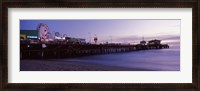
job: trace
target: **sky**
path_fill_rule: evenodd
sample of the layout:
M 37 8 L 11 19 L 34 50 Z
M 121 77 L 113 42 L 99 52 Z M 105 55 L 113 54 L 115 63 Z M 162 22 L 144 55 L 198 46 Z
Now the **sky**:
M 90 40 L 90 35 L 91 37 L 91 42 L 95 42 L 94 41 L 95 34 L 98 38 L 98 43 L 112 42 L 113 43 L 129 43 L 133 44 L 138 43 L 144 38 L 146 41 L 154 39 L 161 39 L 163 43 L 167 43 L 172 46 L 177 45 L 175 46 L 179 46 L 180 42 L 180 35 L 181 21 L 177 19 L 172 20 L 166 19 L 161 20 L 141 19 L 130 19 L 124 20 L 126 19 L 122 19 L 108 20 L 110 19 L 104 20 L 82 20 L 78 19 L 80 20 L 20 20 L 20 29 L 23 30 L 36 30 L 38 24 L 43 23 L 47 24 L 51 33 L 60 32 L 62 35 L 65 34 L 70 37 L 80 38 L 84 38 L 88 43 Z

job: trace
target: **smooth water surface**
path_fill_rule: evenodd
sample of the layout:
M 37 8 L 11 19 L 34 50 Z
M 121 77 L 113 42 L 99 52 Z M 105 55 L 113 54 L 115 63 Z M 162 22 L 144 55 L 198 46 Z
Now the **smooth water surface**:
M 179 71 L 180 69 L 180 50 L 178 49 L 157 49 L 153 50 L 144 50 L 131 52 L 121 53 L 114 53 L 110 54 L 98 55 L 82 57 L 68 59 L 64 59 L 64 61 L 73 61 L 89 63 L 101 64 L 106 65 L 122 67 L 133 68 L 138 68 L 150 70 L 165 71 Z

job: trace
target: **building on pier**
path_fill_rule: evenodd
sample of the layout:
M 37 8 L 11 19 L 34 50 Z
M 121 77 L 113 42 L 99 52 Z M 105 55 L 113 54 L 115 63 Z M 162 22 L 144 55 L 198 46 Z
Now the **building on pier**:
M 20 30 L 20 39 L 38 39 L 38 31 L 36 30 Z
M 140 41 L 140 45 L 146 45 L 146 41 L 144 40 L 144 36 L 142 41 Z
M 36 30 L 20 30 L 20 39 L 21 43 L 33 43 L 34 44 L 38 42 L 38 31 Z
M 147 48 L 154 49 L 160 49 L 165 48 L 169 48 L 169 45 L 167 44 L 161 44 L 161 40 L 153 39 L 155 40 L 148 41 Z
M 140 41 L 141 46 L 142 45 L 146 45 L 146 41 L 142 40 L 144 41 Z
M 152 40 L 148 41 L 148 45 L 160 45 L 161 44 L 161 40 L 153 39 L 155 40 Z

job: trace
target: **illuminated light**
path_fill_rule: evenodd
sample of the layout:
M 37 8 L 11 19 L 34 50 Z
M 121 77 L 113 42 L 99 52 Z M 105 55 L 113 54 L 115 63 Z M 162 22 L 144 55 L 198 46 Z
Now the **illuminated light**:
M 39 38 L 36 36 L 27 36 L 27 38 Z
M 42 48 L 46 48 L 47 46 L 44 44 L 42 44 Z
M 65 40 L 65 37 L 64 37 L 61 39 Z
M 55 36 L 55 39 L 61 39 L 63 38 L 59 37 Z

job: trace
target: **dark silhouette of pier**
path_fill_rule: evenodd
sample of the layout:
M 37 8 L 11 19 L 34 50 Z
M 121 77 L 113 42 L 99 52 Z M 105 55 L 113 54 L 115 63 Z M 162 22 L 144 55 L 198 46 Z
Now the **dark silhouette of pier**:
M 45 48 L 41 46 L 44 44 L 21 44 L 20 47 L 20 58 L 23 59 L 43 59 L 60 58 L 66 58 L 83 56 L 96 55 L 103 54 L 116 53 L 129 52 L 143 50 L 159 49 L 168 48 L 170 47 L 166 44 L 162 44 L 158 43 L 159 44 L 149 42 L 150 44 L 145 45 L 141 44 L 133 45 L 129 45 L 111 44 L 97 44 L 99 45 L 93 44 L 45 44 Z

